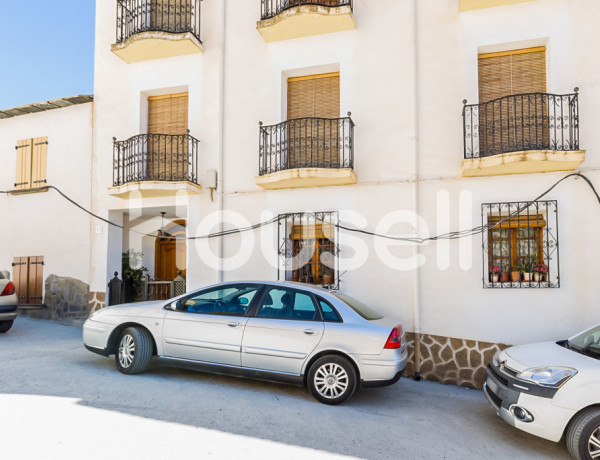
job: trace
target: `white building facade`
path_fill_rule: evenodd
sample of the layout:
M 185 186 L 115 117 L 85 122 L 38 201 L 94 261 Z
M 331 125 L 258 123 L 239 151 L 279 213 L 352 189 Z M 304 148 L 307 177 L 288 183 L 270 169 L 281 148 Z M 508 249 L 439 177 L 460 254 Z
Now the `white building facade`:
M 477 387 L 482 384 L 486 364 L 502 344 L 517 344 L 568 336 L 600 319 L 595 303 L 598 292 L 593 274 L 597 249 L 594 221 L 600 217 L 599 201 L 583 179 L 571 176 L 534 202 L 561 178 L 578 171 L 600 185 L 594 128 L 600 118 L 593 105 L 600 96 L 598 65 L 586 52 L 598 33 L 594 29 L 599 14 L 593 0 L 483 0 L 329 0 L 320 2 L 276 0 L 108 0 L 97 2 L 93 125 L 87 165 L 77 165 L 89 178 L 89 209 L 117 226 L 69 210 L 87 223 L 86 259 L 78 276 L 89 285 L 90 297 L 103 303 L 108 281 L 121 269 L 122 254 L 130 249 L 143 254 L 141 262 L 155 280 L 172 280 L 180 271 L 189 290 L 221 281 L 288 279 L 326 285 L 362 300 L 402 323 L 414 346 L 411 370 L 431 379 Z M 57 275 L 70 276 L 65 268 L 56 266 Z M 262 223 L 258 229 L 230 232 Z M 16 255 L 2 254 L 4 264 Z M 12 181 L 9 170 L 2 183 Z

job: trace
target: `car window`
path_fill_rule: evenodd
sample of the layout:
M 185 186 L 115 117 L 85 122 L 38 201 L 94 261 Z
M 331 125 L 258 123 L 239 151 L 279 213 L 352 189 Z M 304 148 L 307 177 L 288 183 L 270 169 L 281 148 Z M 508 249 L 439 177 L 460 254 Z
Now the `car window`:
M 376 320 L 384 318 L 372 309 L 366 305 L 350 296 L 339 292 L 331 293 L 340 300 L 349 306 L 357 313 L 362 317 L 367 320 Z
M 192 295 L 186 298 L 179 303 L 178 309 L 184 311 L 199 313 L 242 316 L 240 315 L 245 315 L 254 297 L 260 288 L 260 285 L 227 285 L 203 291 Z
M 292 289 L 282 288 L 269 288 L 262 297 L 256 316 L 262 318 L 294 319 L 299 320 L 319 320 L 319 314 L 310 295 Z
M 319 298 L 318 300 L 323 315 L 324 321 L 329 322 L 342 322 L 341 318 L 337 312 L 328 302 L 323 299 Z
M 572 338 L 568 340 L 568 344 L 578 350 L 593 354 L 595 356 L 600 356 L 600 326 L 596 326 L 596 327 L 583 332 Z

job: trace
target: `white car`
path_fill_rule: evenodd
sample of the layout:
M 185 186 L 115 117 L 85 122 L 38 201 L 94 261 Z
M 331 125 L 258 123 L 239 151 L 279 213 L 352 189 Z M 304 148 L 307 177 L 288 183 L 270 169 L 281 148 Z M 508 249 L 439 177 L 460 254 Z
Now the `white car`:
M 83 338 L 86 349 L 104 356 L 115 355 L 116 368 L 127 375 L 146 371 L 153 354 L 160 364 L 308 386 L 315 399 L 327 404 L 341 403 L 350 397 L 357 387 L 385 386 L 398 382 L 408 360 L 405 336 L 401 325 L 392 325 L 364 304 L 340 293 L 298 283 L 230 282 L 209 287 L 166 301 L 147 302 L 109 307 L 94 313 L 83 325 Z
M 564 436 L 569 451 L 575 459 L 600 459 L 600 324 L 567 340 L 511 347 L 496 354 L 488 366 L 484 392 L 488 400 L 502 419 L 513 426 L 534 435 L 557 442 Z
M 0 333 L 4 333 L 10 330 L 17 315 L 18 299 L 15 290 L 15 284 L 2 273 L 4 272 L 0 272 Z

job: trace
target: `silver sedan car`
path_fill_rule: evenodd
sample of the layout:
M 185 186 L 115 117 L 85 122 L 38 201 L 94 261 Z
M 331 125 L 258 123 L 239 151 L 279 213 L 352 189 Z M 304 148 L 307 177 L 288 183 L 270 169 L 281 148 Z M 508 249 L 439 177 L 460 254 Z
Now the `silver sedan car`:
M 15 291 L 15 284 L 6 277 L 4 272 L 0 272 L 0 333 L 4 333 L 10 330 L 17 316 L 18 298 Z
M 398 381 L 407 363 L 406 337 L 401 325 L 391 324 L 367 306 L 344 294 L 298 283 L 229 282 L 212 286 L 166 301 L 155 301 L 109 307 L 96 312 L 83 325 L 83 338 L 86 349 L 104 356 L 115 355 L 116 369 L 127 374 L 145 372 L 154 354 L 159 364 L 307 386 L 315 399 L 327 404 L 338 404 L 349 398 L 358 387 L 386 386 Z

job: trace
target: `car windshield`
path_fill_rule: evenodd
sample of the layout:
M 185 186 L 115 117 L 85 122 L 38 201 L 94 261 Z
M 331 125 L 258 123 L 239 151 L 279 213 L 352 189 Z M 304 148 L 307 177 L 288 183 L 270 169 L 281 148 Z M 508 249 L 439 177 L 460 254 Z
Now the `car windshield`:
M 598 358 L 600 358 L 600 325 L 583 332 L 568 340 L 567 343 L 568 347 L 576 351 Z
M 362 317 L 367 320 L 375 320 L 382 319 L 382 316 L 366 305 L 358 300 L 346 294 L 335 292 L 333 295 L 345 303 L 353 309 L 357 313 Z

